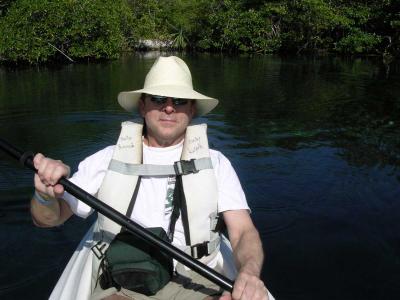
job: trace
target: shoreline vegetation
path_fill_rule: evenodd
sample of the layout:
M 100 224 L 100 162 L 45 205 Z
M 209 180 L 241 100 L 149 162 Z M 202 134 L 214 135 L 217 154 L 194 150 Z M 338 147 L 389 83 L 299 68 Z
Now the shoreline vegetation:
M 392 0 L 347 1 L 343 0 L 281 0 L 271 1 L 249 0 L 168 0 L 164 1 L 150 0 L 2 0 L 0 4 L 0 64 L 25 65 L 33 65 L 56 62 L 67 63 L 78 61 L 89 61 L 118 58 L 122 53 L 132 51 L 161 50 L 266 54 L 270 53 L 287 54 L 310 54 L 330 53 L 349 56 L 370 55 L 381 56 L 383 63 L 387 65 L 400 56 L 400 1 Z

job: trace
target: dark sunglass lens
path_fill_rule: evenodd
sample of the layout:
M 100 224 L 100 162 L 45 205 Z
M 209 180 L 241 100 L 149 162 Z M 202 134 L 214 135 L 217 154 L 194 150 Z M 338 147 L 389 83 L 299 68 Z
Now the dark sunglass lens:
M 156 104 L 164 104 L 166 102 L 167 98 L 168 97 L 160 96 L 152 95 L 151 97 L 151 101 L 155 103 Z
M 188 100 L 186 99 L 182 99 L 177 98 L 173 99 L 173 104 L 177 106 L 182 106 L 187 104 L 188 102 Z
M 187 99 L 177 98 L 173 98 L 162 96 L 155 95 L 151 95 L 151 98 L 150 98 L 152 102 L 158 105 L 164 104 L 166 103 L 168 98 L 170 98 L 172 101 L 173 105 L 178 106 L 182 106 L 187 104 L 188 102 L 188 100 Z

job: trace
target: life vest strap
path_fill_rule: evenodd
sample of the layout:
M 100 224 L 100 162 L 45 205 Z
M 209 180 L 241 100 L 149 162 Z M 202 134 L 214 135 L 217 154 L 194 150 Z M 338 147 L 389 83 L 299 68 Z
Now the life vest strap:
M 100 240 L 95 245 L 91 247 L 91 251 L 94 253 L 98 260 L 101 260 L 104 256 L 105 252 L 108 247 L 107 243 L 104 243 L 104 242 Z
M 188 247 L 185 251 L 188 254 L 197 259 L 199 259 L 203 257 L 203 256 L 207 256 L 213 253 L 214 251 L 219 250 L 220 240 L 220 236 L 216 234 L 216 237 L 210 241 L 206 241 L 202 243 Z
M 177 161 L 172 165 L 164 165 L 142 164 L 134 164 L 126 163 L 113 159 L 111 161 L 108 169 L 118 173 L 126 175 L 141 176 L 162 176 L 181 175 L 185 175 L 198 172 L 205 169 L 213 169 L 212 163 L 210 157 L 205 157 L 203 158 Z

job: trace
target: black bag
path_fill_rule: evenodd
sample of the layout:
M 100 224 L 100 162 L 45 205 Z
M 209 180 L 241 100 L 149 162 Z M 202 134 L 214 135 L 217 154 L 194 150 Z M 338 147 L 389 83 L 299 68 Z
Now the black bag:
M 103 272 L 100 278 L 100 286 L 104 289 L 114 286 L 118 288 L 122 287 L 146 295 L 153 295 L 168 283 L 172 277 L 173 267 L 172 258 L 162 252 L 157 248 L 148 244 L 138 237 L 126 231 L 123 231 L 115 236 L 114 240 L 110 244 L 101 263 L 101 268 Z M 162 239 L 169 242 L 166 232 L 160 227 L 146 228 Z

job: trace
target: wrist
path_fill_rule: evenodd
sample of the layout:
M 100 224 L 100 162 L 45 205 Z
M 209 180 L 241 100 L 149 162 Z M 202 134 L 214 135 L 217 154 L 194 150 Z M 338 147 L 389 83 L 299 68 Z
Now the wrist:
M 240 271 L 246 273 L 250 275 L 253 275 L 259 277 L 261 273 L 261 269 L 259 265 L 257 263 L 253 262 L 249 262 L 242 266 L 242 267 Z
M 39 204 L 46 206 L 50 205 L 54 203 L 56 199 L 49 196 L 45 194 L 41 193 L 36 190 L 35 189 L 34 198 Z

